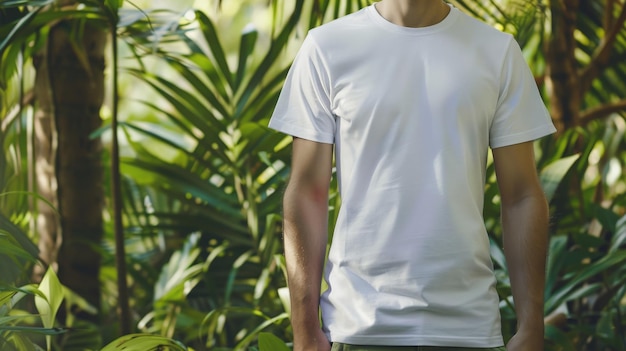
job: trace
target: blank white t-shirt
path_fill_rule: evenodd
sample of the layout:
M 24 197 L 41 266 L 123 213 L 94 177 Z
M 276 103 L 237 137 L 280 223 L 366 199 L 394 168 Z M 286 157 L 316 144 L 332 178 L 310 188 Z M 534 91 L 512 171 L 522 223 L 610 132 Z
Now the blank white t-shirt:
M 489 147 L 496 148 L 537 139 L 555 131 L 532 76 L 514 39 L 453 8 L 443 21 L 433 26 L 418 28 L 401 27 L 386 21 L 373 5 L 312 30 L 307 36 L 291 68 L 270 123 L 270 127 L 293 136 L 335 145 L 338 179 L 342 203 L 325 272 L 329 288 L 321 297 L 323 328 L 331 341 L 353 344 L 471 347 L 495 347 L 503 345 L 497 295 L 488 238 L 482 217 L 486 161 Z

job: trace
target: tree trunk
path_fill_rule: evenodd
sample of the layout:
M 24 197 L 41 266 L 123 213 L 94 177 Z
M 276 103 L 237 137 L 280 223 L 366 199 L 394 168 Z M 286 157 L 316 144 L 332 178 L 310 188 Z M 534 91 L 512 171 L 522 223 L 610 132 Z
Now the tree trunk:
M 57 152 L 57 135 L 54 120 L 54 110 L 51 91 L 50 90 L 47 45 L 41 52 L 34 56 L 33 62 L 37 72 L 34 89 L 37 102 L 34 120 L 34 138 L 35 180 L 36 192 L 56 208 L 58 208 L 57 193 L 57 182 L 55 170 L 55 160 Z M 58 271 L 57 258 L 58 252 L 61 242 L 60 223 L 56 212 L 47 204 L 41 201 L 35 201 L 36 219 L 36 229 L 39 236 L 38 246 L 40 253 L 40 258 L 46 266 L 51 266 Z M 34 270 L 33 280 L 38 283 L 42 278 L 46 268 L 37 265 Z
M 546 71 L 546 83 L 550 91 L 551 114 L 556 126 L 560 132 L 577 124 L 582 100 L 582 94 L 580 90 L 575 52 L 576 44 L 574 33 L 576 26 L 576 14 L 578 7 L 578 0 L 563 0 L 561 1 L 551 1 L 550 6 L 552 22 L 551 31 L 551 36 L 548 41 L 546 51 L 547 66 Z
M 51 85 L 55 101 L 55 118 L 59 141 L 56 165 L 58 185 L 59 209 L 61 213 L 61 226 L 63 233 L 63 241 L 59 256 L 59 276 L 62 282 L 100 310 L 100 289 L 99 274 L 101 259 L 98 248 L 103 236 L 103 172 L 101 160 L 101 143 L 99 138 L 91 139 L 89 135 L 101 126 L 101 119 L 99 113 L 104 98 L 104 52 L 106 40 L 106 32 L 86 25 L 81 43 L 89 62 L 89 67 L 83 67 L 77 55 L 70 45 L 67 31 L 60 26 L 51 32 L 50 41 L 51 53 L 49 61 L 51 68 L 56 72 L 51 77 Z
M 100 310 L 100 289 L 99 274 L 101 259 L 98 248 L 103 236 L 103 172 L 101 160 L 101 143 L 99 138 L 91 139 L 90 134 L 101 126 L 100 110 L 104 95 L 104 57 L 106 34 L 104 30 L 85 24 L 81 34 L 77 34 L 78 23 L 63 21 L 53 26 L 50 31 L 46 51 L 38 61 L 37 97 L 39 102 L 38 123 L 42 132 L 37 134 L 38 153 L 37 161 L 39 183 L 47 185 L 50 198 L 56 198 L 55 204 L 60 214 L 59 222 L 55 222 L 52 217 L 40 212 L 40 248 L 44 259 L 51 264 L 58 261 L 58 274 L 62 283 Z M 79 313 L 80 318 L 97 322 L 100 317 Z M 44 133 L 46 128 L 57 133 Z M 45 189 L 38 183 L 40 192 Z

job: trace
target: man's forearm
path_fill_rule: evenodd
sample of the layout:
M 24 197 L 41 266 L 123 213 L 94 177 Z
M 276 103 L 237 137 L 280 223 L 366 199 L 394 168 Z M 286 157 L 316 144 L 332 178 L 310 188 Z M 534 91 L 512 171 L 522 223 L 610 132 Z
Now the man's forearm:
M 314 338 L 321 333 L 314 332 L 320 330 L 319 317 L 319 303 L 321 284 L 321 280 L 327 241 L 328 211 L 328 189 L 312 190 L 305 187 L 300 187 L 296 184 L 290 184 L 286 191 L 284 201 L 284 243 L 291 303 L 291 319 L 294 332 L 294 343 L 310 343 L 315 342 Z
M 502 218 L 504 234 L 504 246 L 518 321 L 519 330 L 543 335 L 543 316 L 545 276 L 545 271 L 548 237 L 547 233 L 548 221 L 548 208 L 545 198 L 541 192 L 534 193 L 519 200 L 502 206 Z

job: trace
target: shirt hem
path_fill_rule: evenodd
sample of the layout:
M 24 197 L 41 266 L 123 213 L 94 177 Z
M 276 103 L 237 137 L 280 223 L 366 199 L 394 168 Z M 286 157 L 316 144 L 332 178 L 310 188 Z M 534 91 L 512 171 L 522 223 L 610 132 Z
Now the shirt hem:
M 514 134 L 500 137 L 491 140 L 490 145 L 491 149 L 508 146 L 525 142 L 536 140 L 548 135 L 552 134 L 557 131 L 553 125 L 549 124 L 521 133 Z
M 486 338 L 482 337 L 474 337 L 426 336 L 415 336 L 407 337 L 387 335 L 372 335 L 353 337 L 355 336 L 343 336 L 329 335 L 329 341 L 357 345 L 374 345 L 397 346 L 427 346 L 450 347 L 488 348 L 503 347 L 504 341 L 501 336 L 491 337 Z
M 289 125 L 276 121 L 270 121 L 268 126 L 272 129 L 285 134 L 300 138 L 309 140 L 311 141 L 329 144 L 334 144 L 334 135 L 328 135 L 306 129 L 299 128 L 295 126 Z

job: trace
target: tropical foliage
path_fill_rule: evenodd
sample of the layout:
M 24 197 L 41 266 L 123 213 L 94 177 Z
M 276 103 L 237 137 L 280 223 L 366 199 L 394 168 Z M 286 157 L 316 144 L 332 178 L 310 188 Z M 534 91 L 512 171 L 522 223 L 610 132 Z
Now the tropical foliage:
M 281 192 L 289 171 L 289 139 L 265 128 L 292 59 L 308 29 L 372 3 L 366 0 L 214 1 L 215 6 L 179 11 L 136 8 L 133 2 L 88 0 L 67 2 L 14 0 L 1 2 L 0 86 L 2 90 L 0 109 L 0 266 L 0 350 L 63 349 L 288 350 L 291 334 L 281 242 Z M 515 0 L 457 1 L 455 6 L 517 37 L 560 132 L 536 143 L 537 164 L 552 213 L 550 253 L 546 291 L 546 348 L 550 350 L 626 350 L 626 134 L 626 60 L 625 1 L 530 1 Z M 104 29 L 115 41 L 109 51 L 110 100 L 102 111 L 104 126 L 86 135 L 107 145 L 102 155 L 103 181 L 105 200 L 103 240 L 82 239 L 99 253 L 101 305 L 88 301 L 68 287 L 82 282 L 58 279 L 53 269 L 44 269 L 41 282 L 32 277 L 33 267 L 40 267 L 42 228 L 36 225 L 46 207 L 49 218 L 61 218 L 65 209 L 41 194 L 37 185 L 35 124 L 41 104 L 32 93 L 36 85 L 32 65 L 54 26 L 65 26 L 78 57 L 85 52 L 80 39 L 86 22 Z M 485 220 L 491 239 L 506 339 L 514 333 L 515 318 L 499 223 L 499 200 L 493 167 L 489 166 L 485 196 Z M 334 219 L 341 201 L 333 189 L 330 208 Z M 116 314 L 119 305 L 128 305 L 128 314 Z M 98 315 L 97 323 L 84 315 Z

